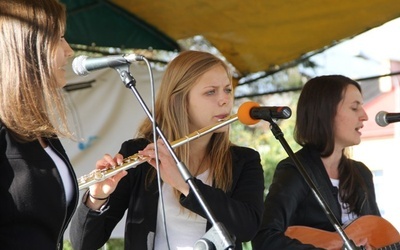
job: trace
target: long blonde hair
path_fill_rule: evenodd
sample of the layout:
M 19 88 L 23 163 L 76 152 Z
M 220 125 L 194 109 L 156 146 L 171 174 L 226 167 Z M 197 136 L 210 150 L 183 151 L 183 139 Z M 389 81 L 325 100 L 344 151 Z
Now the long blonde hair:
M 173 60 L 169 64 L 163 76 L 156 100 L 155 107 L 156 121 L 167 138 L 171 141 L 179 139 L 194 131 L 189 131 L 188 102 L 188 95 L 198 78 L 215 66 L 220 65 L 224 67 L 229 78 L 232 79 L 229 69 L 224 62 L 215 56 L 209 53 L 197 51 L 186 51 L 181 53 Z M 229 149 L 231 144 L 229 140 L 229 129 L 228 132 L 220 133 L 214 133 L 207 147 L 207 154 L 210 158 L 212 164 L 210 170 L 210 174 L 213 178 L 213 182 L 215 186 L 225 191 L 229 189 L 232 183 L 232 161 Z M 138 130 L 138 135 L 153 141 L 152 125 L 149 119 L 145 119 Z M 176 154 L 182 162 L 189 163 L 189 154 L 197 152 L 190 152 L 188 143 L 175 149 Z
M 50 137 L 57 135 L 70 136 L 68 128 L 63 99 L 61 90 L 53 73 L 56 67 L 55 58 L 57 45 L 65 30 L 66 18 L 65 7 L 56 0 L 13 0 L 11 1 L 0 1 L 0 116 L 1 122 L 23 141 L 31 141 L 39 137 Z

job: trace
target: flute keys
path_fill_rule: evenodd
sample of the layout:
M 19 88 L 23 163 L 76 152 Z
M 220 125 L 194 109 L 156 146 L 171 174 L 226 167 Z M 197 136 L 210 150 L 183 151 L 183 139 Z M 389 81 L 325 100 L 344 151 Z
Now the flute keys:
M 99 170 L 95 170 L 94 173 L 94 179 L 97 180 L 103 180 L 105 176 L 103 171 Z
M 81 184 L 86 183 L 87 179 L 86 175 L 79 178 L 79 183 L 83 183 Z

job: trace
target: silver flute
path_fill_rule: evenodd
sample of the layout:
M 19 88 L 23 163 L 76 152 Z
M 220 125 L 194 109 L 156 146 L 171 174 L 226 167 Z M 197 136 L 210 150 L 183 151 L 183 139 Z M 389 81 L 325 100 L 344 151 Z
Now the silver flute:
M 136 167 L 142 163 L 146 162 L 150 158 L 137 154 L 133 155 L 123 159 L 123 162 L 117 166 L 112 166 L 108 168 L 104 169 L 98 169 L 94 170 L 88 174 L 82 176 L 77 179 L 79 188 L 79 190 L 85 189 L 94 184 L 102 181 L 117 174 L 121 171 Z M 219 121 L 215 124 L 201 129 L 194 132 L 186 136 L 171 143 L 171 147 L 174 148 L 182 145 L 196 139 L 200 138 L 200 137 L 216 130 L 233 122 L 239 120 L 236 114 L 228 117 Z

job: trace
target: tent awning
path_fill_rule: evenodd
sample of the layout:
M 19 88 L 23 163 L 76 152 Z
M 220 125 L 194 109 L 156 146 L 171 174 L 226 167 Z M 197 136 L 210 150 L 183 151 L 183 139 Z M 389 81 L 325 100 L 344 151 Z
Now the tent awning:
M 61 0 L 67 5 L 68 13 L 68 24 L 66 37 L 70 43 L 77 44 L 144 49 L 180 50 L 176 40 L 202 35 L 225 56 L 230 63 L 243 75 L 260 71 L 271 71 L 304 58 L 311 52 L 315 52 L 336 44 L 344 39 L 352 37 L 400 16 L 400 0 L 394 0 L 329 0 L 325 1 L 315 0 L 302 1 L 298 0 L 281 1 L 277 0 L 262 1 L 214 0 L 169 0 L 163 1 L 133 0 Z

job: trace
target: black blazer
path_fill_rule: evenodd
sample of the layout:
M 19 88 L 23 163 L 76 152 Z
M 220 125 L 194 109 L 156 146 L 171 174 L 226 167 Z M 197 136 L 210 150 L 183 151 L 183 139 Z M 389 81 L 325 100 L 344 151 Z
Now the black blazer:
M 44 150 L 38 141 L 23 143 L 16 140 L 5 126 L 0 123 L 0 248 L 5 249 L 54 249 L 62 249 L 63 235 L 77 206 L 78 194 L 78 186 L 75 174 L 63 147 L 58 139 L 48 140 L 50 147 L 64 160 L 75 183 L 75 190 L 72 202 L 67 206 L 63 183 L 56 166 L 51 158 Z
M 128 175 L 123 178 L 110 198 L 109 202 L 102 211 L 93 211 L 81 203 L 71 223 L 70 237 L 74 250 L 88 250 L 100 248 L 108 239 L 115 226 L 123 216 L 126 209 L 128 209 L 125 227 L 125 249 L 152 249 L 152 241 L 148 246 L 148 236 L 155 232 L 156 225 L 158 200 L 159 196 L 156 181 L 146 190 L 145 185 L 145 178 L 148 171 L 151 167 L 148 163 L 144 163 L 135 168 L 128 170 Z M 263 172 L 258 152 L 248 148 L 234 146 L 230 148 L 233 158 L 233 184 L 231 189 L 226 193 L 221 190 L 209 186 L 194 178 L 200 192 L 210 207 L 218 222 L 222 223 L 230 233 L 236 237 L 236 249 L 242 249 L 241 242 L 250 241 L 257 231 L 260 224 L 263 210 L 263 201 L 264 183 Z M 143 139 L 137 139 L 124 142 L 120 151 L 125 157 L 132 155 L 149 143 Z M 197 201 L 195 196 L 191 191 L 187 197 L 182 196 L 180 202 L 184 207 L 206 218 L 204 211 Z M 211 226 L 210 222 L 207 222 L 207 231 Z

